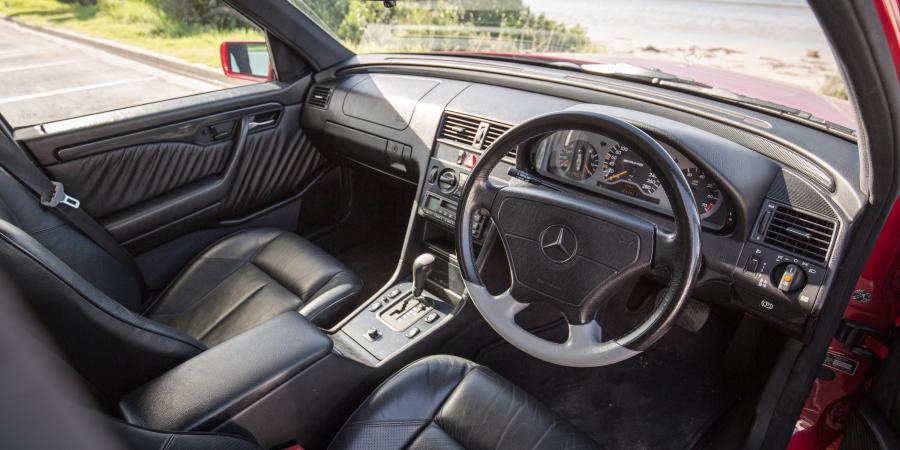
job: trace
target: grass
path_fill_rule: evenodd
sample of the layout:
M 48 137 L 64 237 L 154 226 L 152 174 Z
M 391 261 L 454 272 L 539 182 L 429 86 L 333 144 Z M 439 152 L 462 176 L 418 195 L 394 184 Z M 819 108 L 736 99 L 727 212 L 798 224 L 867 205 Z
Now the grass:
M 81 6 L 77 2 L 65 3 L 53 0 L 0 0 L 0 14 L 11 16 L 15 20 L 28 24 L 69 30 L 91 36 L 107 39 L 180 59 L 192 63 L 197 63 L 219 69 L 219 44 L 226 40 L 242 40 L 261 41 L 265 39 L 257 29 L 219 30 L 189 23 L 169 17 L 146 0 L 100 0 L 96 6 Z
M 827 74 L 824 81 L 819 89 L 819 93 L 825 95 L 842 99 L 848 99 L 846 88 L 842 78 L 836 74 Z

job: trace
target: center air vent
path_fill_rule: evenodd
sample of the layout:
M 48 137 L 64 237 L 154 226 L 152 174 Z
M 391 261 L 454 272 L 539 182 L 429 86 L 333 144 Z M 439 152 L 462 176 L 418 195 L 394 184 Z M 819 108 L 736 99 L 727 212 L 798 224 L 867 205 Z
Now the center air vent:
M 511 127 L 510 125 L 478 117 L 455 112 L 447 111 L 444 116 L 439 137 L 451 141 L 461 144 L 479 151 L 483 150 L 491 145 Z
M 784 205 L 776 205 L 764 233 L 764 242 L 791 252 L 797 255 L 809 258 L 819 262 L 825 262 L 834 238 L 836 225 L 834 221 L 828 220 L 799 211 Z
M 327 87 L 321 86 L 315 86 L 312 90 L 308 100 L 308 104 L 315 107 L 323 109 L 327 108 L 328 101 L 332 92 L 332 89 Z

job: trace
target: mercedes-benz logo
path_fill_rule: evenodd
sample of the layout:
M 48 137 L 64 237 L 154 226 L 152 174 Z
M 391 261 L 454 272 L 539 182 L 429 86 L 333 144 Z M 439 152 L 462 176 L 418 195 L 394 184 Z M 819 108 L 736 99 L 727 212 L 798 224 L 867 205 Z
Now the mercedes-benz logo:
M 550 260 L 560 264 L 568 262 L 576 255 L 578 243 L 575 233 L 570 229 L 562 225 L 551 225 L 542 232 L 540 239 L 541 251 Z

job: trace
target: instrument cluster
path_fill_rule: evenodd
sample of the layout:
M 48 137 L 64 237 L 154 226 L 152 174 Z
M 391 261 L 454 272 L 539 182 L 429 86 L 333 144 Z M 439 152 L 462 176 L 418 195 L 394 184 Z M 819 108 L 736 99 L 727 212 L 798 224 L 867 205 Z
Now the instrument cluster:
M 638 153 L 631 148 L 630 144 L 600 134 L 576 130 L 567 130 L 553 133 L 544 137 L 534 144 L 534 160 L 538 174 L 570 184 L 576 184 L 595 192 L 622 199 L 658 211 L 671 213 L 671 206 L 658 177 Z M 722 228 L 733 220 L 727 201 L 716 180 L 677 150 L 664 142 L 659 142 L 678 164 L 691 187 L 700 216 L 707 224 L 717 228 Z

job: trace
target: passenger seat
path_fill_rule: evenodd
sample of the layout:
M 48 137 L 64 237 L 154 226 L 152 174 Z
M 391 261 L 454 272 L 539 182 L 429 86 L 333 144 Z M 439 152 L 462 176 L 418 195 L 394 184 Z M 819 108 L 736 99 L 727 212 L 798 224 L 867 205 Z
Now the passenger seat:
M 0 168 L 0 264 L 10 272 L 17 287 L 65 353 L 68 360 L 101 397 L 110 401 L 190 358 L 281 313 L 294 309 L 311 320 L 324 319 L 363 287 L 359 278 L 340 262 L 311 243 L 290 232 L 273 229 L 253 229 L 236 233 L 211 246 L 192 262 L 158 298 L 149 303 L 141 274 L 129 269 L 131 262 L 114 256 L 50 208 L 42 207 L 35 195 L 8 172 Z

